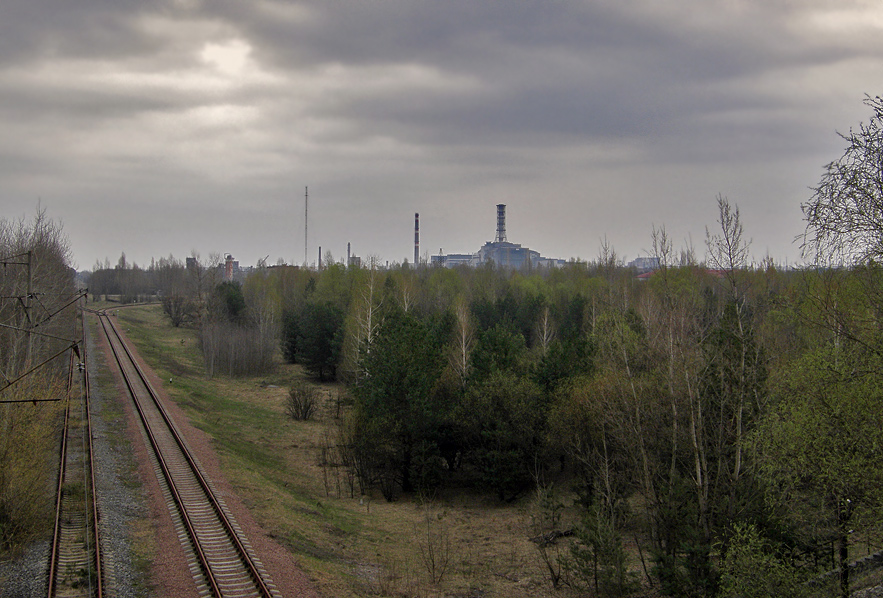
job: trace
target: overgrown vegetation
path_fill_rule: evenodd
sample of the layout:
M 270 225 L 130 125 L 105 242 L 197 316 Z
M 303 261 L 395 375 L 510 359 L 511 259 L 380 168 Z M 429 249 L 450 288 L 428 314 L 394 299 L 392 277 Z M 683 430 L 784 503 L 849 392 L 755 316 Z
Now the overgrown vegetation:
M 0 274 L 0 382 L 0 553 L 16 548 L 46 530 L 53 507 L 51 478 L 56 470 L 61 408 L 67 393 L 67 377 L 72 347 L 78 339 L 76 311 L 73 305 L 76 299 L 73 273 L 69 266 L 69 248 L 60 226 L 48 219 L 44 211 L 39 210 L 32 221 L 0 221 L 0 257 L 4 266 Z

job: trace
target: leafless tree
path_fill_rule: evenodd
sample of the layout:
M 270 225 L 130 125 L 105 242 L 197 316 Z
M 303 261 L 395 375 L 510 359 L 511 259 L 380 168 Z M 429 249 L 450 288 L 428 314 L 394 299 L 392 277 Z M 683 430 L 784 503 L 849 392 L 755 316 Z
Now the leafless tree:
M 0 218 L 0 260 L 4 266 L 0 272 L 0 403 L 0 478 L 0 550 L 20 544 L 42 525 L 51 506 L 51 489 L 45 481 L 51 477 L 52 455 L 57 449 L 57 428 L 60 403 L 30 402 L 64 398 L 71 349 L 78 338 L 75 303 L 78 297 L 70 262 L 70 249 L 60 224 L 49 219 L 39 206 L 33 220 L 8 221 Z
M 536 336 L 543 356 L 545 356 L 549 347 L 554 340 L 556 335 L 553 320 L 552 322 L 551 311 L 547 304 L 543 309 L 538 319 L 536 327 Z
M 455 311 L 456 321 L 454 333 L 454 343 L 451 355 L 451 366 L 460 379 L 461 385 L 465 387 L 469 364 L 469 357 L 475 343 L 475 331 L 468 305 L 461 296 L 456 302 Z
M 381 308 L 383 303 L 380 291 L 382 277 L 378 265 L 378 259 L 372 256 L 368 260 L 368 268 L 360 288 L 356 293 L 352 309 L 351 332 L 348 336 L 345 349 L 347 356 L 347 368 L 357 381 L 367 373 L 362 370 L 361 360 L 362 355 L 370 353 L 377 332 L 381 324 Z
M 720 270 L 729 275 L 740 269 L 745 268 L 748 262 L 750 242 L 743 239 L 743 229 L 738 206 L 730 204 L 729 199 L 719 194 L 717 200 L 719 215 L 718 223 L 721 229 L 719 233 L 712 233 L 706 228 L 707 264 L 710 268 Z
M 70 249 L 60 225 L 49 219 L 43 209 L 39 208 L 32 222 L 23 220 L 14 221 L 0 220 L 0 256 L 5 266 L 0 274 L 0 334 L 0 372 L 8 381 L 26 369 L 69 345 L 75 337 L 75 312 L 72 303 L 76 296 L 73 273 L 70 267 Z
M 864 103 L 874 112 L 871 120 L 846 134 L 838 133 L 849 145 L 839 159 L 828 164 L 819 184 L 814 188 L 812 197 L 801 206 L 806 222 L 801 248 L 804 256 L 820 264 L 862 262 L 883 257 L 883 98 L 866 96 Z

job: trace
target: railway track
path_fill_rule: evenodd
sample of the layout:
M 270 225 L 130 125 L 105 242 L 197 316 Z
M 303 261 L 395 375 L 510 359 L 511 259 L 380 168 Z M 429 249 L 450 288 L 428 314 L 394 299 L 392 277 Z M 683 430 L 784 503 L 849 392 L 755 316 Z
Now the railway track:
M 67 386 L 67 400 L 60 453 L 59 475 L 56 498 L 56 512 L 53 538 L 50 551 L 48 593 L 49 598 L 102 598 L 103 591 L 101 558 L 92 453 L 91 419 L 89 409 L 90 391 L 84 341 L 81 363 L 71 354 Z
M 248 598 L 281 598 L 280 594 L 256 557 L 247 540 L 194 457 L 123 340 L 111 318 L 104 312 L 97 314 L 140 419 L 157 476 L 179 538 L 187 554 L 191 573 L 201 596 Z

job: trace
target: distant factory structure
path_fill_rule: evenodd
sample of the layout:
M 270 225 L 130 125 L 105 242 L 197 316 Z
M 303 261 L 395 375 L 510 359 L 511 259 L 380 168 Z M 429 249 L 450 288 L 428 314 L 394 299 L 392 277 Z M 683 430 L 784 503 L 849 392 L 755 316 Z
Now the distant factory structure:
M 452 268 L 463 265 L 475 267 L 491 263 L 501 267 L 515 269 L 527 269 L 541 267 L 559 267 L 564 265 L 567 261 L 560 259 L 542 257 L 539 252 L 535 251 L 516 243 L 508 242 L 506 235 L 506 204 L 497 204 L 497 227 L 494 242 L 486 242 L 476 253 L 468 254 L 445 254 L 440 251 L 439 255 L 434 255 L 430 257 L 432 265 Z M 418 223 L 415 217 L 415 255 L 418 250 Z
M 659 268 L 660 262 L 659 257 L 639 257 L 627 263 L 627 267 L 634 268 L 640 273 L 650 272 Z

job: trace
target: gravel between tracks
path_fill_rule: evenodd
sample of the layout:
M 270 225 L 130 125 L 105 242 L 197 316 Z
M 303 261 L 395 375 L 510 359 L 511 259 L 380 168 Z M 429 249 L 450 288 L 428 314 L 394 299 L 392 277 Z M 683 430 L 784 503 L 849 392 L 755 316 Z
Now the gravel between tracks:
M 11 560 L 0 562 L 0 592 L 4 598 L 28 598 L 47 595 L 46 583 L 48 568 L 48 557 L 51 543 L 47 540 L 34 543 Z

